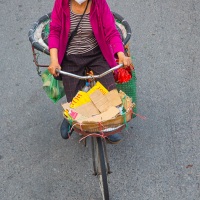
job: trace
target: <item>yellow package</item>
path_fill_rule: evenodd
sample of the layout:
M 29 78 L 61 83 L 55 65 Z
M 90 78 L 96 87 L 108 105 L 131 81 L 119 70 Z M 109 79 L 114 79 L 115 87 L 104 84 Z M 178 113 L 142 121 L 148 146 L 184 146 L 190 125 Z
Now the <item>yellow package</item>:
M 100 90 L 102 94 L 107 94 L 108 92 L 108 91 L 98 80 L 95 85 L 87 92 L 88 96 L 89 96 L 94 92 L 97 90 Z
M 70 108 L 77 108 L 77 107 L 89 102 L 91 102 L 91 99 L 90 99 L 88 94 L 87 93 L 83 91 L 79 91 L 74 98 L 73 98 L 71 103 L 70 104 Z

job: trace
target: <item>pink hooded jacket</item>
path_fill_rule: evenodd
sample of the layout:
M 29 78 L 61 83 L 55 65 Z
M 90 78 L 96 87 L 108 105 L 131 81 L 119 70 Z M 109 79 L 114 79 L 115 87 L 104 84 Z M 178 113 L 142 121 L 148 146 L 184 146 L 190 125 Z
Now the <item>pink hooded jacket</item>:
M 124 52 L 124 47 L 118 31 L 116 27 L 114 18 L 106 1 L 107 0 L 91 0 L 92 2 L 90 13 L 90 21 L 93 31 L 95 37 L 98 43 L 103 55 L 110 67 L 116 66 L 115 56 L 117 52 Z M 69 0 L 56 0 L 51 15 L 50 32 L 48 40 L 49 49 L 54 48 L 58 48 L 58 59 L 60 65 L 65 55 L 66 48 L 68 41 L 68 37 L 70 29 L 70 15 Z

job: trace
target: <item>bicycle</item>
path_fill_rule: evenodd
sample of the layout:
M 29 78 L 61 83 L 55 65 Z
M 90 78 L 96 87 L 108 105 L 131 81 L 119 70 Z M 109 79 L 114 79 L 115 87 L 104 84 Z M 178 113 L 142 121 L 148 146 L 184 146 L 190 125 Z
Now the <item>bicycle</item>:
M 117 133 L 124 129 L 126 125 L 122 116 L 121 115 L 121 119 L 119 116 L 118 120 L 121 121 L 121 124 L 115 122 L 111 120 L 103 125 L 103 130 L 99 131 L 98 127 L 90 127 L 89 131 L 81 129 L 81 128 L 74 125 L 73 127 L 74 131 L 84 136 L 82 139 L 86 145 L 87 144 L 86 139 L 90 136 L 91 140 L 92 158 L 94 175 L 98 177 L 103 198 L 103 200 L 109 200 L 109 192 L 107 179 L 107 175 L 111 173 L 108 157 L 105 140 L 106 136 Z M 48 45 L 48 41 L 49 27 L 51 12 L 41 17 L 38 21 L 34 23 L 28 34 L 29 40 L 31 42 L 33 55 L 33 61 L 37 67 L 37 71 L 40 76 L 41 74 L 40 67 L 48 67 L 48 65 L 42 65 L 38 63 L 39 53 L 36 53 L 35 49 L 36 50 L 45 54 L 49 55 Z M 122 17 L 118 14 L 113 12 L 117 28 L 122 38 L 125 50 L 125 51 L 129 57 L 129 48 L 127 44 L 131 36 L 131 29 L 127 21 Z M 118 64 L 116 67 L 112 68 L 105 72 L 99 75 L 87 76 L 82 77 L 71 73 L 65 72 L 59 70 L 58 73 L 71 76 L 75 78 L 84 79 L 90 79 L 88 78 L 96 79 L 100 78 L 113 71 L 123 66 Z M 128 123 L 133 117 L 133 113 L 131 109 L 129 112 L 125 114 L 126 120 Z
M 85 139 L 85 146 L 87 137 L 91 136 L 91 143 L 92 155 L 94 175 L 98 177 L 102 194 L 103 198 L 103 200 L 109 200 L 109 193 L 107 179 L 107 175 L 111 173 L 108 158 L 105 140 L 106 136 L 120 132 L 125 126 L 125 125 L 122 121 L 122 124 L 111 124 L 103 125 L 102 128 L 106 128 L 104 130 L 100 130 L 99 131 L 97 127 L 90 128 L 88 132 L 86 128 L 80 127 L 72 126 L 75 132 L 76 132 L 84 136 L 83 139 Z M 116 66 L 99 75 L 97 75 L 81 76 L 59 70 L 55 70 L 60 74 L 70 76 L 78 79 L 85 80 L 89 80 L 87 79 L 94 80 L 100 78 L 118 69 L 124 65 L 120 64 Z M 127 122 L 131 120 L 132 118 L 132 113 L 130 110 L 129 114 L 128 112 L 129 116 L 127 119 Z

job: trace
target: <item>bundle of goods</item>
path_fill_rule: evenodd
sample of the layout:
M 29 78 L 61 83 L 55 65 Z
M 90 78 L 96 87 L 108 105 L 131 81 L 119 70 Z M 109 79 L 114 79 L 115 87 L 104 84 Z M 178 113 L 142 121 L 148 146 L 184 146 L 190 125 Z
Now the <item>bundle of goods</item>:
M 97 83 L 87 92 L 83 91 L 79 91 L 73 99 L 72 102 L 69 102 L 62 105 L 63 109 L 64 109 L 63 114 L 66 119 L 70 122 L 72 126 L 82 131 L 93 132 L 100 132 L 110 128 L 114 128 L 126 124 L 132 119 L 132 114 L 133 114 L 132 110 L 135 106 L 135 103 L 133 103 L 131 98 L 126 95 L 123 91 L 118 91 L 116 89 L 109 91 L 99 82 L 95 82 Z
M 49 71 L 48 70 L 48 69 L 44 71 L 41 75 L 43 83 L 43 88 L 49 98 L 55 103 L 62 98 L 65 94 L 63 83 L 62 81 L 58 80 L 56 80 L 52 74 L 51 75 Z

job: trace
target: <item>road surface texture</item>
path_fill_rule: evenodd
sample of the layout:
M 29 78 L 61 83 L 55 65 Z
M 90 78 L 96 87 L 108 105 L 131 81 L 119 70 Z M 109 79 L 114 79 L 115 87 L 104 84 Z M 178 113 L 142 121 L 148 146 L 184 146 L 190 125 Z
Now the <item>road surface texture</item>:
M 127 131 L 122 132 L 124 139 L 119 145 L 108 145 L 109 158 L 112 172 L 109 176 L 110 200 L 200 200 L 200 194 L 200 45 L 200 0 L 128 0 L 124 1 L 108 0 L 111 9 L 120 14 L 128 21 L 132 29 L 132 36 L 130 40 L 130 45 L 137 76 L 138 113 L 148 118 L 144 121 L 138 117 L 131 122 Z M 0 72 L 0 96 L 0 105 L 0 200 L 102 200 L 97 178 L 92 175 L 92 163 L 90 147 L 85 147 L 80 143 L 78 134 L 73 134 L 70 140 L 66 141 L 60 137 L 59 127 L 62 120 L 61 103 L 66 102 L 65 97 L 55 105 L 50 101 L 42 89 L 42 81 L 36 72 L 32 57 L 31 46 L 27 36 L 29 29 L 36 20 L 45 14 L 50 12 L 53 5 L 53 0 L 44 1 L 40 0 L 22 1 L 0 0 L 0 36 L 1 44 L 0 59 L 1 63 Z M 44 57 L 45 62 L 49 63 L 49 58 Z

